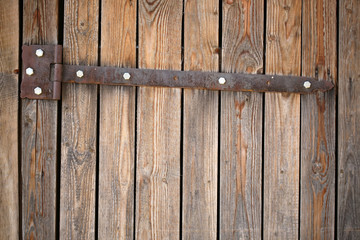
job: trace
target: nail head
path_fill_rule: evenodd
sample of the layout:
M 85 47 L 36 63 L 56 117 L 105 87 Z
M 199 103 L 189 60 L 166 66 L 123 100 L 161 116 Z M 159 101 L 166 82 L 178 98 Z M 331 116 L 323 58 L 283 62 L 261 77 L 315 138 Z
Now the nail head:
M 41 57 L 42 57 L 44 53 L 42 49 L 37 49 L 36 52 L 36 56 Z
M 34 74 L 34 70 L 33 69 L 29 67 L 29 68 L 26 69 L 26 74 L 30 76 Z
M 224 77 L 220 77 L 218 81 L 219 81 L 220 84 L 225 84 L 226 83 L 226 79 Z
M 125 80 L 129 80 L 131 76 L 130 74 L 126 72 L 126 73 L 123 74 L 123 77 Z
M 84 75 L 83 71 L 79 70 L 76 72 L 77 77 L 82 78 Z
M 305 81 L 303 85 L 304 85 L 305 88 L 310 88 L 311 87 L 311 83 L 309 81 Z
M 40 87 L 36 87 L 34 90 L 34 93 L 37 95 L 41 95 L 42 93 L 42 89 Z

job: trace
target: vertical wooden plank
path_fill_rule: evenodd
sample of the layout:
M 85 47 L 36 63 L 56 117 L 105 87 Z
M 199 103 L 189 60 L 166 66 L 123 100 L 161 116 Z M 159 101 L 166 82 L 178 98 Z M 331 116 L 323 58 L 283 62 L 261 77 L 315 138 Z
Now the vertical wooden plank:
M 218 92 L 214 91 L 196 90 L 184 89 L 183 146 L 183 208 L 182 235 L 184 239 L 216 239 L 217 225 L 217 188 L 218 164 Z M 184 70 L 218 71 L 219 56 L 218 43 L 219 17 L 219 2 L 216 0 L 201 0 L 197 1 L 185 0 L 184 25 Z
M 179 239 L 180 215 L 180 147 L 181 89 L 173 89 L 142 87 L 138 89 L 137 155 L 136 204 L 136 239 Z M 157 0 L 153 1 L 139 0 L 139 68 L 146 68 L 171 69 L 181 70 L 181 33 L 182 1 L 174 0 Z
M 264 169 L 264 239 L 298 239 L 299 186 L 299 154 L 300 132 L 300 95 L 296 94 L 265 93 Z M 266 50 L 266 73 L 271 74 L 299 75 L 301 66 L 301 0 L 272 0 L 267 2 Z
M 22 234 L 24 239 L 51 239 L 55 238 L 56 228 L 56 184 L 57 148 L 57 135 L 58 103 L 55 101 L 40 100 L 42 101 L 21 99 L 22 111 L 21 121 L 22 131 L 21 159 L 22 191 Z M 26 0 L 23 4 L 23 44 L 57 44 L 58 32 L 58 1 L 50 1 L 40 0 L 36 1 Z
M 89 85 L 63 84 L 62 95 L 62 120 L 61 155 L 60 222 L 60 239 L 93 239 L 95 230 L 95 185 L 96 163 L 97 93 L 97 87 Z M 63 61 L 68 64 L 97 65 L 98 41 L 98 32 L 99 4 L 97 0 L 65 0 Z
M 262 159 L 262 122 L 263 94 L 259 93 L 231 92 L 221 92 L 221 117 L 220 194 L 220 239 L 261 239 L 261 189 Z M 223 1 L 223 33 L 222 72 L 236 72 L 263 73 L 263 40 L 264 18 L 264 4 L 263 0 L 253 1 Z
M 335 123 L 336 104 L 335 89 L 330 92 L 307 95 L 301 96 L 301 187 L 300 239 L 334 239 L 335 207 Z M 337 75 L 336 69 L 336 0 L 325 1 L 321 0 L 315 1 L 303 1 L 302 48 L 302 76 L 308 76 L 315 77 L 322 80 L 334 81 Z
M 360 239 L 360 175 L 360 104 L 360 72 L 359 68 L 360 64 L 360 46 L 359 42 L 360 38 L 360 0 L 345 0 L 339 2 L 339 73 L 339 90 L 338 109 L 339 113 L 338 118 L 339 123 L 338 128 L 338 155 L 339 159 L 338 172 L 338 216 L 337 239 Z
M 136 92 L 134 87 L 106 86 L 100 86 L 100 110 L 99 177 L 99 239 L 133 239 L 134 196 L 134 141 L 135 119 L 135 96 Z M 136 1 L 126 0 L 121 1 L 113 0 L 102 0 L 101 16 L 101 65 L 111 66 L 136 67 Z
M 1 0 L 0 3 L 0 84 L 0 183 L 1 187 L 0 192 L 0 236 L 4 239 L 19 239 L 19 205 L 18 196 L 19 192 L 18 183 L 18 95 L 18 78 L 19 36 L 19 5 L 17 1 L 10 5 L 6 0 Z

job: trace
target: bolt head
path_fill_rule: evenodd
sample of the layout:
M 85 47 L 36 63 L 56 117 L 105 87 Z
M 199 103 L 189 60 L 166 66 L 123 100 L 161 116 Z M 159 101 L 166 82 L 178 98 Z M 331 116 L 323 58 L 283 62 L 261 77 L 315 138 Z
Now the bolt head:
M 35 56 L 42 57 L 44 53 L 42 49 L 37 49 L 35 54 L 37 55 Z
M 219 83 L 221 84 L 225 84 L 226 83 L 226 79 L 224 77 L 220 77 L 218 80 Z
M 311 87 L 311 83 L 309 81 L 305 81 L 303 85 L 306 89 L 307 87 L 307 89 Z
M 26 74 L 30 76 L 34 74 L 34 70 L 33 69 L 29 67 L 29 68 L 26 69 Z
M 130 74 L 126 72 L 126 73 L 123 74 L 123 77 L 125 80 L 129 80 L 131 76 Z
M 42 93 L 42 89 L 40 87 L 36 87 L 34 90 L 34 93 L 37 95 L 41 95 Z
M 77 77 L 81 78 L 85 75 L 84 74 L 82 70 L 78 70 L 76 73 Z

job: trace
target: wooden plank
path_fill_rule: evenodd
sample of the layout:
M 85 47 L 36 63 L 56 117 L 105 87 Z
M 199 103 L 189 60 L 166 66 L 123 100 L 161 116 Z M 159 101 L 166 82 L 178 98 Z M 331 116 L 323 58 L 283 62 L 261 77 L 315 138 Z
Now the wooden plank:
M 334 89 L 331 92 L 314 94 L 301 96 L 301 186 L 300 239 L 334 239 L 335 207 L 335 142 L 336 134 L 335 130 L 336 98 Z M 335 81 L 337 75 L 336 62 L 336 0 L 325 1 L 318 0 L 316 1 L 304 1 L 303 10 L 302 39 L 302 75 L 314 77 L 323 80 Z
M 263 95 L 259 93 L 231 92 L 221 92 L 221 121 L 220 190 L 220 239 L 261 239 L 261 222 L 262 208 L 261 204 L 262 154 L 262 127 Z M 263 73 L 263 40 L 264 18 L 264 0 L 255 1 L 223 1 L 223 34 L 222 71 L 229 72 Z
M 265 93 L 264 154 L 264 227 L 263 232 L 265 239 L 275 238 L 278 239 L 298 239 L 299 189 L 299 174 L 300 114 L 300 95 L 296 94 Z M 288 1 L 282 0 L 272 0 L 267 2 L 266 51 L 266 73 L 271 74 L 299 75 L 301 66 L 301 0 L 292 0 Z
M 98 231 L 99 235 L 99 239 L 133 239 L 134 197 L 134 150 L 135 144 L 134 140 L 135 126 L 135 104 L 136 88 L 132 87 L 108 86 L 100 86 L 100 110 L 99 163 L 99 227 Z M 102 0 L 101 16 L 101 65 L 109 66 L 136 67 L 136 2 L 129 0 L 125 1 L 109 0 Z
M 17 1 L 9 5 L 7 1 L 2 0 L 0 3 L 0 84 L 0 174 L 0 183 L 1 187 L 0 192 L 0 236 L 4 239 L 19 239 L 19 202 L 18 167 L 18 104 L 18 79 L 19 35 L 19 5 Z
M 137 128 L 137 163 L 136 186 L 136 239 L 178 239 L 180 223 L 180 133 L 181 111 L 181 90 L 160 88 L 140 87 L 138 91 Z M 139 57 L 138 62 L 140 68 L 153 68 L 181 70 L 181 31 L 182 1 L 175 0 L 159 1 L 153 1 L 139 0 Z
M 60 222 L 60 239 L 93 239 L 95 236 L 95 206 L 96 150 L 97 138 L 96 134 L 97 122 L 97 87 L 88 85 L 63 84 L 62 95 L 62 123 L 61 146 L 61 165 Z M 99 1 L 95 0 L 65 0 L 63 61 L 64 62 L 70 64 L 96 65 L 98 57 L 98 31 Z
M 58 103 L 55 101 L 41 101 L 22 99 L 21 104 L 22 108 L 21 119 L 22 134 L 21 145 L 22 204 L 22 238 L 27 239 L 54 239 L 56 232 L 56 190 L 57 142 L 58 128 L 57 124 L 58 116 Z M 37 1 L 28 1 L 23 2 L 23 44 L 57 44 L 58 36 L 58 1 L 47 2 L 43 0 Z
M 183 204 L 182 237 L 185 239 L 216 239 L 217 229 L 217 194 L 218 160 L 218 99 L 219 95 L 217 91 L 211 91 L 184 89 L 183 144 Z M 219 2 L 216 0 L 208 0 L 190 1 L 185 1 L 184 24 L 184 70 L 219 71 L 219 51 L 218 47 L 219 15 Z
M 360 72 L 359 68 L 360 64 L 360 46 L 359 42 L 360 36 L 360 1 L 356 0 L 344 0 L 339 3 L 339 62 L 339 84 L 338 109 L 339 113 L 338 118 L 339 123 L 338 128 L 338 155 L 339 159 L 338 168 L 338 200 L 337 239 L 360 239 L 360 176 L 360 112 Z

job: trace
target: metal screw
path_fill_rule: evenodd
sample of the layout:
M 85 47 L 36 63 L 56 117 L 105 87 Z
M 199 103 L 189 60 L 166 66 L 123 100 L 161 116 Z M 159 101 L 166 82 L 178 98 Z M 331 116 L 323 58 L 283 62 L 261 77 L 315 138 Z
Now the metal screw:
M 42 93 L 42 89 L 40 87 L 36 87 L 34 90 L 34 93 L 37 95 L 41 95 Z
M 26 69 L 26 74 L 30 76 L 34 74 L 34 70 L 33 69 L 29 67 L 29 68 Z
M 305 81 L 303 85 L 305 88 L 310 88 L 311 87 L 311 83 L 309 81 Z
M 226 83 L 226 79 L 224 77 L 220 77 L 218 81 L 219 81 L 220 84 L 225 84 Z
M 123 77 L 125 80 L 129 80 L 131 76 L 130 74 L 126 72 L 126 73 L 123 74 Z
M 42 57 L 44 53 L 42 49 L 37 49 L 36 51 L 36 55 L 39 57 Z
M 82 78 L 84 75 L 83 71 L 79 70 L 76 72 L 77 77 Z

